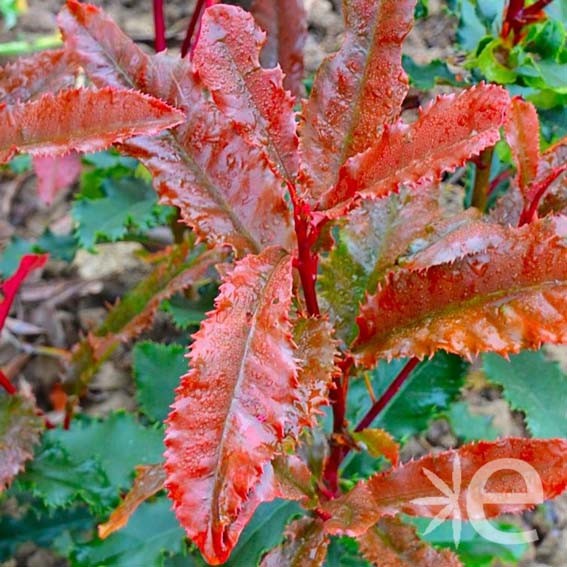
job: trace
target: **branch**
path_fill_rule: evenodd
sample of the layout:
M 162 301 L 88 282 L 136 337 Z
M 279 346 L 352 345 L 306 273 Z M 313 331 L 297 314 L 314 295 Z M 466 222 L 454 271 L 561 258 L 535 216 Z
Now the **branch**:
M 375 419 L 385 408 L 399 391 L 419 362 L 419 359 L 415 358 L 411 358 L 397 376 L 384 393 L 373 405 L 357 426 L 354 432 L 359 432 L 370 426 Z
M 163 0 L 153 0 L 153 15 L 154 19 L 155 41 L 155 51 L 160 52 L 167 49 L 165 34 L 165 24 Z

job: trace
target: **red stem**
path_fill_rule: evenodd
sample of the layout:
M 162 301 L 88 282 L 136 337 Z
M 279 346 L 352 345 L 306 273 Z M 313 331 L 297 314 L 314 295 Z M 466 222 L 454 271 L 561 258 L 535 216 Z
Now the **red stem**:
M 367 413 L 360 422 L 355 429 L 355 432 L 359 432 L 370 426 L 375 419 L 385 408 L 392 400 L 399 391 L 417 365 L 419 361 L 417 358 L 411 358 L 406 364 L 395 379 L 380 398 L 375 402 Z
M 167 48 L 165 33 L 165 26 L 164 9 L 163 0 L 153 0 L 153 15 L 154 19 L 155 41 L 155 51 L 160 52 L 166 50 Z
M 491 195 L 501 183 L 511 177 L 512 171 L 508 169 L 503 171 L 496 177 L 491 181 L 487 193 L 487 197 Z
M 181 47 L 181 56 L 185 57 L 188 53 L 192 54 L 198 40 L 200 33 L 201 21 L 204 11 L 209 7 L 218 3 L 220 0 L 197 0 L 191 19 L 188 26 L 186 34 Z
M 542 180 L 534 183 L 533 187 L 535 190 L 534 196 L 531 200 L 525 207 L 521 214 L 519 221 L 519 226 L 530 223 L 537 219 L 537 211 L 541 201 L 546 192 L 549 187 L 561 174 L 567 170 L 567 164 L 555 168 Z
M 2 370 L 0 370 L 0 387 L 4 388 L 4 389 L 9 395 L 13 395 L 16 394 L 17 390 L 16 388 Z

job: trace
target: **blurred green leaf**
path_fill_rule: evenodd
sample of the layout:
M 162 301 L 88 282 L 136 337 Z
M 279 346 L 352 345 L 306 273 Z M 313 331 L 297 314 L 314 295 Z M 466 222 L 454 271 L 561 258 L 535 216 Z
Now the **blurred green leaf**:
M 163 421 L 169 413 L 169 408 L 174 398 L 174 389 L 178 386 L 180 379 L 188 370 L 188 363 L 185 357 L 186 348 L 176 344 L 167 345 L 148 341 L 137 343 L 133 351 L 133 367 L 137 390 L 136 395 L 141 411 L 154 421 Z
M 494 440 L 498 438 L 499 432 L 492 424 L 493 420 L 492 416 L 471 413 L 469 405 L 463 401 L 459 401 L 452 404 L 447 413 L 447 418 L 455 435 L 461 440 L 465 442 L 470 442 L 480 440 Z
M 423 90 L 430 90 L 437 84 L 463 85 L 449 69 L 446 63 L 438 59 L 436 59 L 425 65 L 420 65 L 414 62 L 412 58 L 404 54 L 402 60 L 404 69 L 409 75 L 411 84 L 418 89 Z
M 517 565 L 529 549 L 529 545 L 525 543 L 514 545 L 510 545 L 493 542 L 486 539 L 477 533 L 469 522 L 462 522 L 462 529 L 460 541 L 458 547 L 454 545 L 454 531 L 452 522 L 448 521 L 443 522 L 429 534 L 424 533 L 431 524 L 431 519 L 421 518 L 403 518 L 407 522 L 416 526 L 421 537 L 426 541 L 436 546 L 450 549 L 456 552 L 465 567 L 492 567 L 498 560 L 508 565 Z M 496 529 L 509 533 L 517 532 L 521 530 L 517 525 L 499 521 L 492 523 Z
M 50 548 L 53 542 L 64 534 L 79 534 L 93 528 L 95 522 L 86 509 L 80 505 L 69 509 L 63 509 L 50 513 L 46 510 L 40 510 L 41 506 L 35 504 L 22 516 L 14 517 L 4 513 L 0 518 L 0 561 L 5 561 L 11 558 L 21 544 L 30 541 L 40 547 Z
M 135 465 L 161 463 L 164 449 L 163 442 L 163 431 L 155 427 L 146 427 L 139 423 L 133 415 L 118 411 L 103 420 L 98 419 L 80 418 L 75 419 L 70 430 L 58 429 L 51 430 L 46 433 L 47 438 L 63 447 L 74 463 L 79 464 L 94 458 L 98 461 L 111 484 L 117 490 L 127 489 L 131 486 Z
M 170 299 L 163 302 L 160 308 L 170 315 L 174 324 L 180 329 L 185 330 L 191 327 L 199 326 L 206 316 L 206 313 L 212 310 L 214 306 L 214 300 L 218 293 L 218 286 L 214 281 L 199 288 L 198 293 L 199 297 L 196 299 L 190 299 L 181 294 L 177 294 Z
M 372 567 L 369 562 L 360 556 L 358 542 L 352 538 L 346 537 L 333 537 L 329 546 L 325 567 Z
M 152 502 L 146 502 L 138 508 L 125 527 L 104 540 L 96 538 L 92 541 L 82 545 L 77 545 L 72 553 L 72 564 L 77 567 L 92 567 L 96 566 L 113 567 L 162 567 L 166 555 L 180 553 L 184 547 L 184 532 L 177 521 L 173 512 L 169 501 L 164 496 Z
M 498 355 L 491 353 L 483 355 L 483 369 L 490 381 L 503 387 L 503 395 L 513 409 L 525 412 L 527 426 L 534 437 L 543 438 L 567 437 L 567 377 L 561 369 L 558 363 L 547 358 L 543 351 L 526 351 L 510 356 L 509 361 Z
M 121 239 L 127 234 L 128 230 L 146 230 L 152 227 L 165 222 L 171 213 L 171 208 L 158 205 L 157 196 L 150 184 L 135 177 L 123 177 L 118 179 L 108 178 L 103 180 L 101 186 L 104 196 L 97 198 L 86 198 L 83 192 L 74 203 L 72 209 L 72 215 L 77 225 L 77 236 L 82 246 L 91 249 L 99 240 L 114 241 Z
M 0 255 L 0 275 L 5 278 L 12 274 L 16 270 L 23 255 L 30 253 L 34 251 L 34 247 L 33 243 L 17 236 L 14 236 L 8 243 Z
M 112 509 L 117 502 L 119 494 L 117 490 L 112 488 L 108 479 L 101 467 L 93 458 L 78 462 L 70 457 L 68 453 L 60 446 L 44 438 L 44 442 L 34 458 L 26 468 L 25 472 L 17 477 L 14 486 L 14 491 L 25 491 L 40 499 L 47 508 L 57 508 L 70 507 L 74 502 L 81 501 L 86 503 L 95 514 L 101 514 Z

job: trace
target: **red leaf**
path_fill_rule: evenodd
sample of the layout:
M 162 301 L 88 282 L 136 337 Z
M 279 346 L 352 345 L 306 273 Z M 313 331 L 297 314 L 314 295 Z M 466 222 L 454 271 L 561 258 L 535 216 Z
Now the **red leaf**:
M 11 307 L 19 288 L 27 277 L 31 272 L 44 266 L 48 260 L 48 255 L 42 255 L 28 254 L 23 256 L 15 273 L 0 284 L 0 330 L 1 330 L 9 313 Z
M 58 193 L 63 190 L 68 188 L 78 179 L 81 169 L 81 161 L 79 156 L 75 151 L 62 156 L 54 157 L 35 156 L 33 159 L 33 168 L 37 178 L 37 190 L 39 198 L 46 204 L 51 204 Z
M 404 524 L 399 518 L 382 518 L 378 523 L 358 538 L 362 556 L 372 564 L 378 567 L 463 567 L 457 556 L 448 550 L 439 551 L 434 548 L 419 538 L 414 527 Z
M 329 537 L 324 531 L 324 524 L 320 519 L 302 518 L 291 523 L 286 530 L 286 542 L 270 551 L 261 561 L 260 567 L 281 567 L 285 566 L 300 567 L 318 567 L 325 564 L 329 542 Z
M 320 412 L 319 407 L 328 404 L 328 390 L 332 382 L 333 375 L 336 371 L 335 362 L 335 356 L 337 355 L 336 342 L 333 338 L 333 329 L 329 322 L 323 318 L 299 318 L 295 323 L 293 332 L 297 350 L 295 357 L 299 364 L 298 381 L 299 385 L 297 407 L 301 416 L 300 425 L 305 426 L 313 426 Z
M 374 145 L 386 125 L 392 123 L 397 119 L 408 88 L 408 80 L 401 64 L 402 44 L 413 23 L 414 0 L 347 0 L 344 4 L 346 31 L 344 42 L 338 53 L 326 59 L 317 73 L 311 95 L 303 110 L 303 125 L 300 145 L 305 165 L 303 170 L 311 196 L 316 199 L 337 182 L 339 169 L 348 158 Z
M 378 358 L 428 356 L 441 349 L 467 357 L 483 351 L 492 351 L 505 355 L 526 348 L 538 348 L 544 342 L 558 344 L 567 343 L 567 246 L 567 217 L 547 217 L 518 229 L 504 229 L 505 237 L 493 239 L 491 247 L 482 252 L 420 271 L 401 270 L 391 274 L 375 295 L 368 297 L 357 320 L 360 331 L 355 347 L 355 355 L 358 362 L 367 366 L 373 365 Z
M 508 236 L 509 231 L 502 226 L 486 222 L 478 209 L 470 208 L 455 216 L 427 227 L 428 231 L 412 248 L 412 254 L 398 258 L 396 263 L 408 270 L 423 270 L 433 266 L 452 262 L 465 256 L 482 252 L 489 248 L 497 246 Z
M 0 69 L 0 102 L 8 104 L 33 100 L 45 92 L 55 92 L 73 86 L 75 79 L 75 70 L 69 59 L 67 52 L 62 50 L 46 51 L 26 57 L 22 57 Z
M 270 170 L 269 161 L 262 150 L 253 146 L 236 133 L 232 123 L 217 110 L 188 60 L 179 60 L 160 55 L 149 58 L 98 8 L 69 0 L 67 8 L 60 13 L 59 22 L 68 44 L 92 81 L 99 86 L 118 85 L 133 87 L 183 109 L 187 115 L 185 123 L 172 131 L 151 139 L 146 137 L 130 140 L 120 149 L 140 159 L 153 175 L 154 185 L 163 203 L 178 206 L 186 223 L 195 228 L 199 236 L 217 244 L 230 244 L 241 254 L 247 251 L 258 252 L 273 243 L 288 248 L 294 246 L 290 215 L 279 178 Z
M 523 101 L 519 96 L 512 99 L 505 130 L 507 140 L 512 151 L 512 155 L 516 163 L 518 175 L 518 183 L 526 200 L 530 202 L 534 195 L 529 194 L 528 189 L 531 183 L 537 176 L 540 157 L 539 146 L 539 122 L 536 109 L 531 103 Z
M 567 174 L 562 174 L 549 188 L 538 211 L 542 216 L 551 212 L 563 212 L 567 210 Z M 540 178 L 548 175 L 555 169 L 562 166 L 567 163 L 567 137 L 560 140 L 545 151 L 541 158 L 539 165 L 539 170 Z
M 265 41 L 265 34 L 255 24 L 251 15 L 239 8 L 233 6 L 217 5 L 206 10 L 202 20 L 200 37 L 194 53 L 193 59 L 197 72 L 211 93 L 219 109 L 234 121 L 235 125 L 260 147 L 265 146 L 268 154 L 283 176 L 288 179 L 295 176 L 298 165 L 298 143 L 292 97 L 283 88 L 283 76 L 280 68 L 264 69 L 260 66 L 259 57 L 261 48 Z
M 524 468 L 531 467 L 531 480 L 541 480 L 543 499 L 552 499 L 564 492 L 567 487 L 567 440 L 561 439 L 542 440 L 519 438 L 512 438 L 496 441 L 465 445 L 459 449 L 426 456 L 361 482 L 349 493 L 324 505 L 322 509 L 333 517 L 325 523 L 330 534 L 346 534 L 352 536 L 359 536 L 364 533 L 382 517 L 404 513 L 417 516 L 434 517 L 447 507 L 446 519 L 471 517 L 482 519 L 477 510 L 480 504 L 486 519 L 506 513 L 518 513 L 532 507 L 536 502 L 527 503 L 532 495 L 527 488 L 527 479 L 504 463 L 495 463 L 501 459 L 513 459 L 521 462 Z M 502 503 L 483 504 L 487 492 L 496 494 L 519 493 L 524 496 L 521 503 L 503 499 Z M 449 506 L 439 500 L 436 504 L 427 504 L 417 499 L 450 497 L 454 495 Z M 492 474 L 477 473 L 483 466 L 493 464 L 496 469 Z M 482 479 L 486 479 L 486 492 L 479 484 Z M 442 493 L 440 487 L 442 483 L 446 486 Z
M 41 156 L 56 156 L 65 154 L 72 150 L 90 152 L 103 149 L 116 142 L 141 134 L 152 134 L 180 123 L 183 118 L 183 113 L 156 99 L 133 91 L 106 88 L 98 91 L 83 89 L 66 90 L 54 95 L 47 93 L 36 101 L 10 106 L 0 106 L 0 162 L 5 163 L 18 151 Z
M 330 208 L 356 195 L 380 197 L 397 190 L 403 184 L 413 188 L 417 188 L 440 181 L 443 173 L 454 170 L 487 147 L 494 145 L 500 138 L 499 128 L 504 122 L 509 104 L 509 94 L 500 86 L 480 84 L 457 95 L 441 96 L 420 112 L 418 120 L 410 125 L 400 122 L 386 129 L 380 140 L 365 152 L 348 160 L 340 171 L 338 185 L 321 198 L 323 207 Z
M 263 498 L 273 498 L 273 490 L 266 474 L 289 425 L 298 419 L 294 405 L 297 399 L 297 373 L 288 317 L 292 288 L 291 257 L 273 247 L 256 256 L 248 256 L 239 262 L 221 287 L 216 306 L 195 336 L 190 355 L 191 370 L 182 380 L 169 418 L 166 436 L 166 456 L 167 486 L 179 521 L 210 563 L 220 563 L 226 560 L 237 541 L 241 530 Z
M 300 98 L 304 93 L 303 81 L 304 73 L 303 51 L 307 36 L 307 14 L 303 0 L 289 0 L 285 3 L 285 7 L 277 0 L 253 0 L 250 10 L 256 22 L 267 33 L 267 41 L 260 55 L 260 60 L 264 68 L 272 68 L 280 65 L 285 76 L 283 83 L 285 89 L 291 91 L 292 95 Z
M 165 477 L 165 472 L 161 464 L 136 467 L 136 476 L 133 487 L 128 493 L 120 504 L 112 513 L 108 521 L 98 526 L 98 534 L 100 539 L 105 539 L 116 531 L 121 529 L 126 526 L 131 516 L 142 503 L 164 488 Z
M 37 414 L 37 410 L 32 402 L 18 395 L 0 395 L 0 493 L 4 490 L 10 482 L 24 467 L 24 463 L 33 457 L 33 448 L 39 440 L 39 436 L 43 428 L 43 420 Z

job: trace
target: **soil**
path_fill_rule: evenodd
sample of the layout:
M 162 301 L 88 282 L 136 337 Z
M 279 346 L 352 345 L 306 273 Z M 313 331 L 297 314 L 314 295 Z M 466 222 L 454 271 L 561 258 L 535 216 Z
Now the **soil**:
M 140 246 L 132 243 L 100 244 L 97 255 L 81 252 L 71 266 L 51 261 L 41 280 L 32 277 L 17 300 L 15 312 L 0 340 L 0 365 L 7 373 L 18 376 L 19 385 L 31 388 L 53 421 L 60 421 L 63 416 L 50 411 L 49 396 L 53 386 L 62 376 L 63 365 L 57 358 L 36 353 L 40 344 L 69 350 L 79 337 L 102 321 L 108 304 L 118 298 L 136 282 L 147 268 L 134 255 Z M 55 232 L 68 232 L 71 226 L 69 211 L 70 195 L 60 197 L 49 207 L 40 204 L 36 196 L 36 181 L 30 174 L 0 178 L 0 247 L 14 234 L 28 239 L 38 237 L 48 226 Z M 541 512 L 524 515 L 523 521 L 537 529 L 541 538 L 523 565 L 527 567 L 567 567 L 567 496 L 547 505 Z M 84 411 L 97 416 L 119 408 L 135 408 L 129 356 L 123 349 L 106 363 L 90 386 L 88 394 L 82 402 Z M 421 64 L 438 57 L 458 62 L 453 45 L 456 23 L 442 12 L 439 0 L 430 0 L 430 17 L 418 23 L 408 38 L 405 51 Z M 312 74 L 324 57 L 338 48 L 342 38 L 343 27 L 339 0 L 305 0 L 309 15 L 309 35 L 306 46 L 306 70 Z M 152 0 L 90 0 L 106 9 L 130 36 L 150 50 L 153 42 Z M 28 0 L 29 11 L 21 17 L 13 30 L 0 32 L 0 42 L 22 39 L 28 40 L 54 33 L 56 26 L 55 15 L 63 3 L 59 0 Z M 523 425 L 496 393 L 473 389 L 467 394 L 481 413 L 492 415 L 503 434 L 523 434 Z M 194 0 L 165 0 L 169 44 L 172 49 L 179 48 L 193 9 Z M 405 449 L 406 456 L 416 456 L 430 450 L 456 446 L 457 441 L 442 420 L 433 424 L 427 434 L 411 442 Z M 0 567 L 62 567 L 67 562 L 31 545 L 20 547 L 16 557 Z M 173 331 L 164 320 L 158 319 L 154 332 L 162 336 Z

